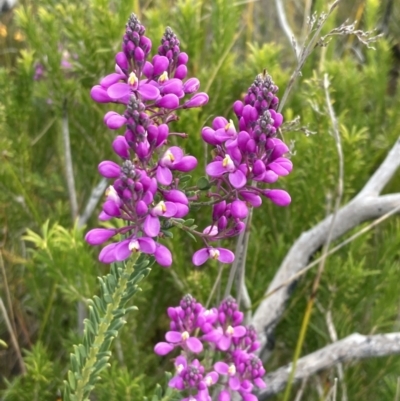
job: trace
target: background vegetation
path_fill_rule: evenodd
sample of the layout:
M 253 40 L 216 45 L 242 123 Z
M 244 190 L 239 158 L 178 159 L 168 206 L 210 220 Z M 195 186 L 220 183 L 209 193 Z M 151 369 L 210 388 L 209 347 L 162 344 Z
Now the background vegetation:
M 281 96 L 295 65 L 294 54 L 279 25 L 273 2 L 234 2 L 227 0 L 130 1 L 124 0 L 25 0 L 13 11 L 0 17 L 0 197 L 1 297 L 7 313 L 0 314 L 0 337 L 9 347 L 0 346 L 0 386 L 3 400 L 55 400 L 67 370 L 72 344 L 79 342 L 76 305 L 98 291 L 96 276 L 106 274 L 108 267 L 97 262 L 98 249 L 89 248 L 83 241 L 84 232 L 97 224 L 97 210 L 85 227 L 78 227 L 71 208 L 66 181 L 65 152 L 61 132 L 63 113 L 67 112 L 79 213 L 83 210 L 93 188 L 100 180 L 96 167 L 100 160 L 114 158 L 110 145 L 113 135 L 102 123 L 103 114 L 109 107 L 96 104 L 89 97 L 90 88 L 112 70 L 127 18 L 132 11 L 140 17 L 156 47 L 166 26 L 171 26 L 181 39 L 181 48 L 190 55 L 189 73 L 200 78 L 203 89 L 210 94 L 210 103 L 202 109 L 183 113 L 175 129 L 189 134 L 186 149 L 203 161 L 197 173 L 199 177 L 207 154 L 200 139 L 201 127 L 217 115 L 231 115 L 230 105 L 245 92 L 256 75 L 266 68 L 280 88 Z M 324 28 L 323 34 L 348 19 L 357 21 L 357 28 L 368 30 L 377 27 L 385 34 L 372 51 L 367 49 L 352 36 L 335 38 L 328 47 L 317 49 L 308 60 L 298 83 L 283 111 L 286 122 L 299 115 L 313 135 L 298 131 L 285 133 L 285 141 L 292 143 L 294 172 L 279 183 L 292 195 L 292 206 L 283 210 L 269 203 L 256 211 L 248 255 L 247 284 L 253 304 L 259 301 L 288 249 L 296 238 L 326 215 L 337 183 L 337 157 L 326 109 L 321 80 L 325 71 L 330 75 L 333 103 L 339 120 L 345 160 L 345 202 L 355 195 L 382 160 L 400 133 L 400 91 L 397 87 L 400 70 L 400 5 L 387 0 L 356 0 L 342 3 Z M 400 218 L 394 217 L 329 258 L 303 350 L 306 354 L 330 342 L 324 311 L 331 310 L 339 338 L 355 332 L 366 334 L 400 330 Z M 156 266 L 136 300 L 140 311 L 132 313 L 115 344 L 111 367 L 94 393 L 96 400 L 137 400 L 152 394 L 155 383 L 163 381 L 163 371 L 172 369 L 170 360 L 154 355 L 152 350 L 167 328 L 166 307 L 177 303 L 182 295 L 189 292 L 205 303 L 217 274 L 217 266 L 210 264 L 200 271 L 191 265 L 191 256 L 197 245 L 188 237 L 177 233 L 171 242 L 175 263 L 169 271 Z M 345 378 L 350 400 L 394 400 L 400 369 L 400 358 L 390 357 L 365 361 L 345 367 Z M 291 360 L 314 275 L 313 271 L 298 282 L 283 320 L 278 327 L 274 355 L 265 368 L 271 371 Z M 321 0 L 287 0 L 285 4 L 288 20 L 299 39 L 306 30 L 304 9 L 319 13 L 327 8 L 328 2 Z M 334 370 L 311 379 L 306 392 L 308 401 L 321 399 L 315 389 L 316 380 L 327 392 L 336 374 Z M 23 376 L 6 322 L 7 315 L 23 355 L 26 372 Z M 203 227 L 206 223 L 209 210 L 191 212 Z M 387 192 L 399 191 L 400 177 L 398 173 L 388 187 Z M 45 71 L 41 80 L 34 80 L 35 69 L 41 63 Z M 62 65 L 62 59 L 72 64 L 69 69 Z

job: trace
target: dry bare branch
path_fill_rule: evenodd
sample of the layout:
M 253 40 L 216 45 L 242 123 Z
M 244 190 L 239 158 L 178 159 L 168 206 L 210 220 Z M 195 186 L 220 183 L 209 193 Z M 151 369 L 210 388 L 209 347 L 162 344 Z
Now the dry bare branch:
M 400 354 L 400 332 L 368 336 L 355 333 L 343 339 L 314 352 L 298 360 L 296 373 L 294 379 L 295 383 L 303 380 L 320 371 L 331 368 L 339 363 L 344 363 L 372 357 L 379 357 L 397 354 Z M 291 369 L 291 363 L 265 376 L 264 379 L 267 385 L 266 389 L 260 393 L 258 398 L 262 401 L 275 394 L 281 391 L 285 388 Z
M 318 224 L 302 234 L 292 246 L 270 284 L 266 292 L 266 297 L 262 300 L 254 314 L 251 323 L 255 328 L 259 336 L 262 351 L 269 345 L 269 337 L 273 332 L 285 309 L 286 303 L 290 296 L 290 289 L 287 285 L 308 263 L 313 254 L 324 245 L 327 239 L 333 216 L 329 215 Z M 386 158 L 358 195 L 338 211 L 332 234 L 332 240 L 336 239 L 363 222 L 378 218 L 400 206 L 400 193 L 377 196 L 396 171 L 400 165 L 400 139 L 398 139 Z M 268 352 L 265 352 L 263 359 L 268 358 Z

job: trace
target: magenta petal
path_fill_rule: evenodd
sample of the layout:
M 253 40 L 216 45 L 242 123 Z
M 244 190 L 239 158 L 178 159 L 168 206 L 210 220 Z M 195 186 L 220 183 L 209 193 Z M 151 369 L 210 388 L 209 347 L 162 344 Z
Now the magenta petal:
M 269 190 L 265 192 L 265 196 L 267 197 L 278 206 L 285 206 L 289 205 L 291 201 L 291 197 L 290 196 L 286 191 L 277 189 L 272 189 L 274 190 Z
M 268 168 L 280 176 L 285 176 L 289 174 L 289 172 L 279 163 L 273 162 L 268 164 Z
M 164 267 L 168 267 L 172 265 L 172 255 L 168 248 L 160 244 L 156 244 L 156 250 L 154 256 L 158 264 Z
M 214 364 L 214 368 L 217 373 L 226 375 L 227 373 L 228 375 L 229 367 L 226 363 L 222 362 L 217 362 Z
M 129 63 L 125 54 L 126 53 L 120 52 L 116 54 L 115 59 L 116 62 L 119 67 L 123 70 L 128 70 L 129 66 Z
M 154 86 L 150 84 L 141 84 L 138 89 L 138 91 L 144 101 L 157 99 L 159 96 L 159 89 Z
M 246 328 L 243 326 L 237 326 L 232 329 L 234 329 L 234 333 L 233 333 L 232 337 L 236 338 L 240 338 L 244 336 L 246 333 Z
M 176 388 L 177 390 L 181 390 L 181 392 L 184 388 L 184 383 L 183 379 L 179 376 L 172 377 L 168 384 L 168 386 L 172 388 Z
M 231 251 L 227 249 L 221 248 L 217 248 L 219 252 L 219 255 L 218 260 L 223 263 L 231 263 L 234 261 L 235 257 L 234 253 Z
M 157 181 L 162 185 L 169 185 L 172 183 L 173 177 L 172 173 L 168 167 L 158 166 L 157 168 L 156 175 Z
M 168 149 L 172 154 L 174 156 L 175 162 L 176 163 L 180 161 L 183 157 L 183 151 L 180 147 L 176 146 L 173 146 Z
M 203 348 L 203 345 L 199 339 L 195 337 L 189 337 L 187 341 L 186 342 L 188 349 L 194 353 L 198 353 L 202 352 Z
M 121 128 L 127 122 L 126 118 L 116 113 L 108 118 L 106 122 L 106 124 L 110 129 L 115 130 Z
M 257 207 L 261 206 L 262 202 L 262 200 L 260 196 L 255 194 L 251 192 L 246 191 L 242 191 L 241 190 L 240 195 L 246 202 L 250 203 L 253 207 Z
M 106 89 L 112 85 L 116 83 L 124 77 L 119 74 L 115 73 L 112 73 L 103 78 L 100 82 L 100 85 L 104 88 Z
M 242 171 L 241 170 L 237 170 L 234 172 L 229 174 L 229 180 L 233 187 L 237 188 L 237 189 L 241 188 L 245 185 L 247 181 L 246 177 Z
M 104 229 L 98 228 L 100 229 L 93 229 L 88 232 L 85 237 L 85 241 L 91 245 L 98 245 L 103 243 L 116 234 L 115 230 L 111 229 Z
M 231 344 L 231 338 L 232 337 L 223 335 L 220 339 L 217 344 L 218 348 L 223 351 L 227 351 L 230 348 Z
M 145 220 L 143 228 L 145 233 L 150 237 L 155 237 L 159 234 L 160 230 L 160 222 L 158 218 L 159 217 L 154 217 L 150 215 L 148 215 Z
M 113 243 L 108 245 L 102 249 L 99 255 L 99 261 L 100 261 L 107 264 L 112 263 L 116 261 L 115 250 L 115 249 L 118 244 L 119 243 Z
M 115 139 L 112 144 L 113 149 L 116 154 L 122 158 L 127 159 L 130 157 L 129 150 L 129 146 L 124 136 L 118 135 Z
M 235 376 L 229 378 L 229 386 L 231 389 L 236 391 L 240 389 L 241 383 L 240 385 L 240 380 Z
M 175 203 L 167 201 L 165 203 L 166 208 L 166 212 L 163 215 L 163 217 L 169 218 L 170 217 L 174 217 L 177 211 L 177 207 L 176 207 Z
M 164 108 L 172 110 L 177 108 L 179 105 L 179 98 L 174 94 L 166 94 L 157 100 L 155 104 L 157 107 Z
M 146 237 L 142 237 L 137 239 L 138 243 L 139 242 L 140 247 L 140 251 L 147 254 L 152 254 L 155 252 L 156 248 L 156 246 L 154 240 L 151 238 Z
M 174 346 L 170 344 L 163 342 L 161 342 L 157 344 L 156 345 L 154 348 L 154 352 L 158 355 L 162 356 L 167 354 L 173 350 L 174 348 Z
M 120 99 L 130 95 L 131 91 L 130 87 L 128 84 L 124 83 L 116 83 L 112 85 L 107 89 L 107 93 L 111 98 L 116 99 Z
M 182 336 L 180 332 L 174 331 L 168 331 L 165 335 L 165 339 L 169 342 L 174 343 L 178 343 L 182 341 Z
M 192 261 L 195 266 L 199 266 L 203 264 L 208 260 L 209 256 L 209 254 L 207 248 L 203 248 L 195 252 L 192 258 Z
M 107 178 L 117 178 L 120 176 L 121 170 L 120 166 L 114 162 L 110 161 L 104 161 L 99 164 L 98 169 L 99 173 L 104 177 Z
M 217 328 L 219 329 L 213 329 L 202 337 L 204 340 L 209 342 L 216 343 L 220 340 L 223 334 L 221 328 Z
M 188 172 L 192 170 L 196 167 L 198 163 L 196 158 L 193 156 L 185 156 L 178 162 L 173 164 L 173 168 L 179 171 L 184 172 Z
M 196 94 L 188 101 L 184 104 L 183 108 L 187 108 L 200 107 L 208 103 L 209 98 L 207 94 L 202 92 Z
M 121 261 L 125 260 L 130 256 L 132 252 L 129 248 L 130 239 L 128 239 L 121 242 L 116 246 L 115 251 L 116 259 L 117 261 Z
M 182 203 L 180 204 L 188 205 L 189 202 L 186 195 L 181 191 L 177 190 L 171 190 L 167 192 L 163 192 L 163 196 L 165 200 L 177 203 Z
M 248 214 L 248 209 L 244 201 L 236 200 L 231 204 L 231 212 L 233 217 L 235 218 L 244 219 Z
M 169 65 L 169 61 L 167 57 L 158 55 L 157 55 L 155 56 L 154 56 L 152 61 L 153 61 L 154 70 L 153 73 L 156 77 L 157 76 L 161 74 L 165 71 L 166 71 Z
M 189 207 L 186 205 L 180 203 L 176 203 L 177 210 L 175 214 L 174 213 L 174 217 L 179 218 L 181 218 L 185 216 L 189 213 Z
M 260 389 L 266 388 L 266 383 L 260 378 L 256 378 L 255 380 L 254 378 L 254 383 L 255 383 L 257 387 L 262 388 Z
M 222 175 L 227 171 L 225 167 L 223 166 L 223 162 L 221 161 L 217 161 L 209 163 L 206 168 L 206 173 L 212 177 L 218 177 Z
M 230 401 L 231 399 L 230 392 L 227 390 L 223 390 L 219 393 L 218 397 L 218 401 Z
M 106 90 L 101 86 L 99 85 L 95 85 L 91 90 L 90 94 L 92 99 L 97 102 L 100 103 L 107 103 L 112 101 L 112 98 L 108 95 Z

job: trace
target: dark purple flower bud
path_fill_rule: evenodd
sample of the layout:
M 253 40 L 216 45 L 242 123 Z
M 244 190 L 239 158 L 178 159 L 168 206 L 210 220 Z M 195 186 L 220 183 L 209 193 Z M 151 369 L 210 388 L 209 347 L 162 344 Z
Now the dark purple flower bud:
M 121 173 L 121 169 L 119 165 L 114 162 L 110 161 L 104 161 L 99 164 L 98 169 L 99 172 L 103 177 L 108 178 L 117 178 L 119 177 Z
M 116 64 L 120 67 L 122 71 L 126 72 L 129 68 L 129 64 L 128 60 L 123 52 L 120 52 L 116 54 L 115 58 Z

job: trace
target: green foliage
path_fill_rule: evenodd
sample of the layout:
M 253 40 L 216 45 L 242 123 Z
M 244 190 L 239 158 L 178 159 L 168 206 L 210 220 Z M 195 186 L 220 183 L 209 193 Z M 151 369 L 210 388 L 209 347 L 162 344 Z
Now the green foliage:
M 13 348 L 2 350 L 10 363 L 0 364 L 0 374 L 9 381 L 2 383 L 4 400 L 54 400 L 64 378 L 73 344 L 82 341 L 76 331 L 76 302 L 84 302 L 97 292 L 96 276 L 108 274 L 108 268 L 97 262 L 98 249 L 90 249 L 83 240 L 84 232 L 72 219 L 65 176 L 65 152 L 61 138 L 62 108 L 66 101 L 78 205 L 81 212 L 99 178 L 95 167 L 102 160 L 115 158 L 109 145 L 113 136 L 102 124 L 103 115 L 109 108 L 90 101 L 89 90 L 105 75 L 113 70 L 113 56 L 119 48 L 127 17 L 133 10 L 142 18 L 155 50 L 167 24 L 180 36 L 182 49 L 189 54 L 189 74 L 198 76 L 211 101 L 204 109 L 186 111 L 171 127 L 172 131 L 188 133 L 187 152 L 199 158 L 199 167 L 187 180 L 187 189 L 198 182 L 205 191 L 208 185 L 202 169 L 211 155 L 200 139 L 201 126 L 210 125 L 216 114 L 232 118 L 231 104 L 243 95 L 256 75 L 266 69 L 280 88 L 282 95 L 295 66 L 292 51 L 279 26 L 272 4 L 255 4 L 253 11 L 249 2 L 194 0 L 135 2 L 129 0 L 35 1 L 25 0 L 15 13 L 8 32 L 18 30 L 26 37 L 22 43 L 1 41 L 0 70 L 0 196 L 1 244 L 7 279 L 1 282 L 1 293 L 8 285 L 11 294 L 19 344 L 26 352 L 27 375 L 18 377 Z M 331 81 L 331 96 L 339 122 L 345 162 L 345 203 L 357 193 L 383 159 L 400 132 L 399 91 L 392 96 L 393 85 L 391 75 L 397 64 L 391 53 L 393 38 L 384 38 L 375 45 L 376 51 L 366 50 L 353 38 L 334 38 L 327 48 L 317 48 L 309 59 L 283 111 L 286 122 L 300 115 L 301 124 L 317 134 L 305 135 L 301 130 L 285 131 L 285 140 L 292 143 L 294 172 L 276 185 L 288 190 L 292 197 L 292 206 L 283 210 L 269 203 L 255 211 L 247 262 L 246 283 L 254 305 L 260 301 L 277 268 L 295 239 L 323 218 L 332 207 L 337 181 L 337 156 L 321 82 L 324 73 L 328 73 Z M 177 303 L 183 293 L 189 292 L 205 303 L 219 271 L 212 263 L 204 269 L 193 269 L 190 256 L 201 246 L 188 236 L 184 227 L 200 226 L 200 230 L 209 225 L 210 205 L 193 209 L 185 222 L 179 221 L 164 232 L 174 256 L 174 266 L 170 269 L 154 268 L 152 279 L 141 282 L 142 295 L 135 300 L 140 313 L 131 314 L 110 348 L 116 358 L 99 360 L 98 371 L 109 363 L 112 367 L 101 372 L 94 396 L 99 400 L 140 399 L 149 394 L 171 366 L 169 359 L 155 356 L 152 349 L 168 328 L 165 308 Z M 398 293 L 400 226 L 397 216 L 334 254 L 328 260 L 306 340 L 304 355 L 331 342 L 324 313 L 330 309 L 340 339 L 356 331 L 365 334 L 400 330 L 398 319 Z M 400 365 L 398 358 L 382 358 L 345 366 L 345 379 L 350 399 L 368 401 L 394 399 Z M 269 372 L 291 360 L 314 274 L 312 270 L 293 287 L 293 295 L 283 320 L 277 329 L 274 355 L 266 367 Z M 343 2 L 324 30 L 324 34 L 347 18 L 360 20 L 358 28 L 371 29 L 381 22 L 381 3 L 375 0 Z M 86 326 L 86 346 L 93 339 L 99 327 L 95 310 L 103 314 L 105 306 L 94 297 Z M 114 290 L 118 272 L 115 267 L 102 283 L 106 295 Z M 154 401 L 173 399 L 173 395 L 157 386 Z M 317 376 L 323 385 L 334 380 L 335 369 Z M 398 192 L 400 178 L 398 174 L 387 187 L 386 192 Z M 44 75 L 40 81 L 32 80 L 38 63 L 44 66 Z M 326 1 L 312 1 L 312 12 L 325 10 Z M 321 399 L 309 386 L 306 400 Z M 0 324 L 0 336 L 10 343 L 4 324 Z M 96 226 L 99 206 L 87 226 Z M 228 273 L 226 268 L 218 293 L 223 292 Z M 69 377 L 70 384 L 81 379 L 75 370 Z M 292 24 L 302 19 L 294 12 L 288 16 Z M 78 347 L 73 358 L 81 366 Z M 286 2 L 288 11 L 295 10 L 293 2 Z M 61 65 L 63 58 L 71 64 L 70 68 Z M 114 320 L 118 326 L 123 320 L 122 315 Z M 389 29 L 398 29 L 391 19 Z
M 59 365 L 51 362 L 51 357 L 42 343 L 37 342 L 30 351 L 25 351 L 24 361 L 27 371 L 27 375 L 17 377 L 11 382 L 6 381 L 7 387 L 3 394 L 4 401 L 48 401 L 56 399 L 58 387 L 61 383 L 61 370 Z

